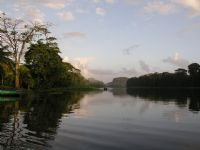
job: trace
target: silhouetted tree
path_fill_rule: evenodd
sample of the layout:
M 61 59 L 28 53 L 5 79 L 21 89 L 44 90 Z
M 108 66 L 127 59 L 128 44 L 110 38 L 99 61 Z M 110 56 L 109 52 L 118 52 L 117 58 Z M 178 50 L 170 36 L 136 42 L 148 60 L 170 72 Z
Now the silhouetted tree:
M 200 65 L 196 63 L 193 63 L 188 66 L 188 71 L 190 75 L 190 82 L 192 86 L 200 86 Z
M 188 84 L 188 77 L 187 70 L 182 68 L 179 68 L 175 70 L 175 81 L 177 86 L 182 86 L 180 87 L 184 86 L 187 86 Z

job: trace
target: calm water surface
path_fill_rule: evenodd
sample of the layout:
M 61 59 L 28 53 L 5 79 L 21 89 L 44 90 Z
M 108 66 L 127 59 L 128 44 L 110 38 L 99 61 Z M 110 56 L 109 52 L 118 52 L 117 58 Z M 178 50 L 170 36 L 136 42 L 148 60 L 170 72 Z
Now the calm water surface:
M 6 98 L 0 97 L 0 149 L 30 149 L 43 150 L 47 149 L 64 150 L 200 150 L 200 93 L 198 90 L 194 91 L 190 90 L 156 90 L 144 89 L 120 90 L 116 90 L 101 92 L 91 92 L 85 93 L 81 92 L 60 94 L 30 93 L 20 98 Z

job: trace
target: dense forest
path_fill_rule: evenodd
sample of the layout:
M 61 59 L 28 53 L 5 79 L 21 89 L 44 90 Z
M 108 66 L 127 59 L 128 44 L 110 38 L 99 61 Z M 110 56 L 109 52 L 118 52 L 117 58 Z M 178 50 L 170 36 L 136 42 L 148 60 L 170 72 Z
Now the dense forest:
M 174 73 L 165 72 L 161 73 L 155 73 L 144 75 L 139 77 L 135 77 L 128 79 L 127 83 L 127 87 L 129 88 L 134 87 L 200 87 L 200 65 L 197 63 L 193 63 L 188 66 L 188 70 L 181 68 L 176 69 Z
M 81 74 L 80 70 L 75 67 L 69 63 L 62 61 L 60 54 L 60 50 L 56 41 L 56 38 L 51 36 L 51 34 L 48 29 L 49 26 L 47 24 L 33 23 L 29 23 L 22 20 L 19 20 L 7 17 L 5 13 L 0 16 L 0 82 L 0 88 L 17 88 L 15 89 L 23 88 L 30 89 L 41 88 L 80 87 L 89 87 L 90 85 L 89 81 L 84 78 Z

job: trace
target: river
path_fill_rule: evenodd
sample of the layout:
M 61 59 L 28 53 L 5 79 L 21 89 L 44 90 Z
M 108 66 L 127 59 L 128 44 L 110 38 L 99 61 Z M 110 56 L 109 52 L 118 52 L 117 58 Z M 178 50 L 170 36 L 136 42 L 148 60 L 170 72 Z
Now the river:
M 41 150 L 49 149 L 56 150 L 196 150 L 200 149 L 200 93 L 198 90 L 154 89 L 133 89 L 129 90 L 123 89 L 116 89 L 114 90 L 86 92 L 67 92 L 63 94 L 57 93 L 29 93 L 18 98 L 10 98 L 0 97 L 0 149 L 5 150 L 9 149 L 18 150 L 18 149 Z

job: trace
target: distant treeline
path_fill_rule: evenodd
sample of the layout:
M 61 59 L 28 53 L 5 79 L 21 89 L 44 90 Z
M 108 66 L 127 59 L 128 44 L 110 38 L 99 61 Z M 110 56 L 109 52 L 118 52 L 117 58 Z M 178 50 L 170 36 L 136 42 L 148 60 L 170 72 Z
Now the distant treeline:
M 148 74 L 138 77 L 133 77 L 127 80 L 127 86 L 128 88 L 135 87 L 200 87 L 200 65 L 197 63 L 193 63 L 188 66 L 188 70 L 182 68 L 178 68 L 174 73 L 165 72 L 161 73 L 154 73 Z

